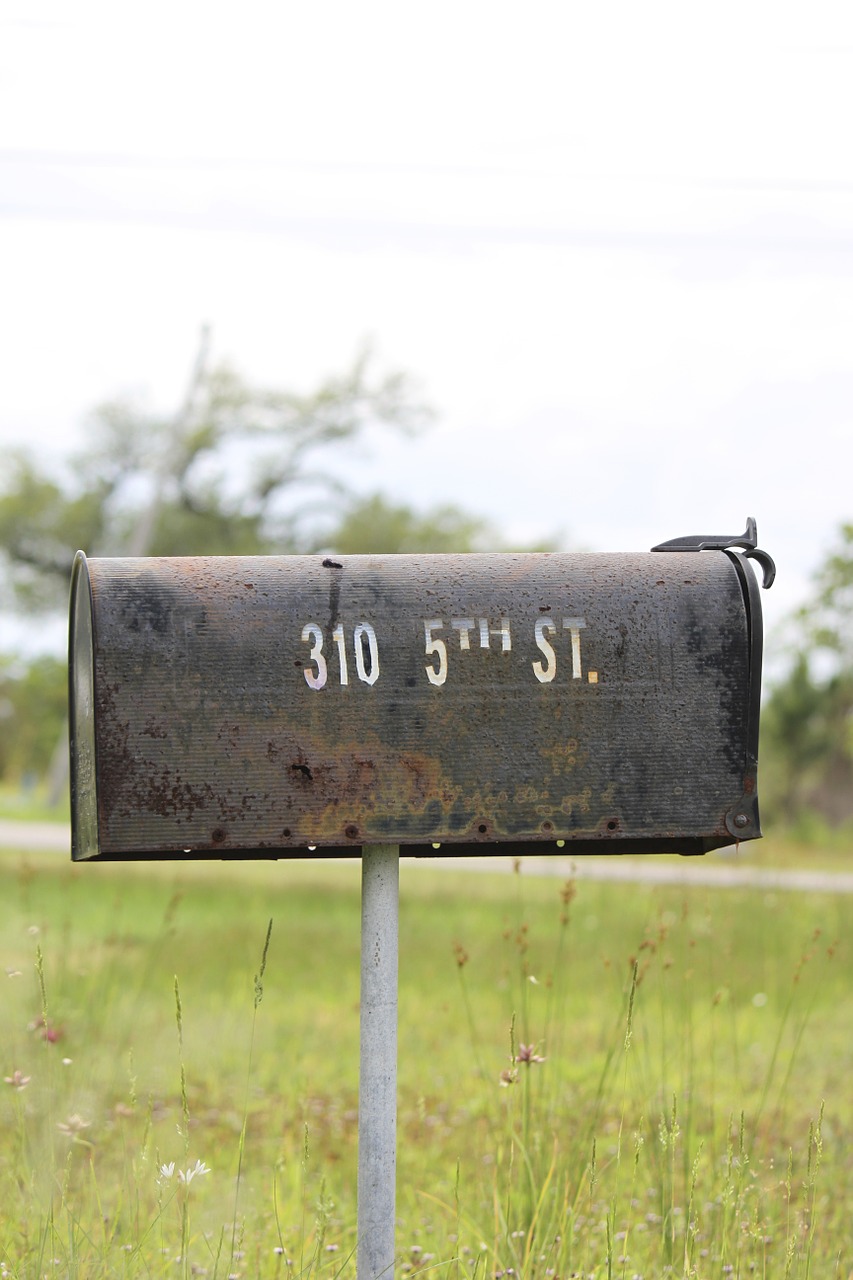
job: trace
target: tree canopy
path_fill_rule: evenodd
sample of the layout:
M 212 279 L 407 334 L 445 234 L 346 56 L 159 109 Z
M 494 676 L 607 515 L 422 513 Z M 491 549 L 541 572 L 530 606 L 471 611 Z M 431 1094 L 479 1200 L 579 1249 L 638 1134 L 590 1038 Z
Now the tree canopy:
M 59 733 L 65 717 L 67 684 L 66 663 L 51 655 L 43 655 L 26 662 L 0 655 L 0 778 L 13 777 L 32 780 L 44 775 L 49 768 L 59 740 Z
M 412 432 L 430 418 L 408 377 L 398 373 L 375 376 L 365 351 L 342 376 L 328 378 L 308 395 L 254 386 L 224 362 L 208 368 L 203 347 L 182 408 L 176 416 L 153 415 L 123 399 L 102 405 L 90 416 L 88 445 L 56 470 L 22 449 L 9 458 L 0 490 L 0 547 L 7 560 L 17 605 L 29 609 L 55 606 L 66 590 L 71 559 L 78 548 L 101 555 L 257 554 L 312 551 L 334 539 L 338 526 L 345 518 L 350 542 L 357 527 L 368 523 L 356 496 L 329 464 L 334 449 L 363 435 L 370 424 L 381 424 L 395 431 Z M 478 521 L 445 511 L 436 522 L 464 541 L 478 529 Z M 381 499 L 370 498 L 372 514 L 387 534 L 416 527 L 410 519 L 389 518 Z M 430 533 L 429 519 L 419 532 Z
M 778 815 L 791 823 L 811 811 L 832 826 L 853 819 L 853 524 L 846 524 L 839 529 L 838 540 L 816 573 L 810 598 L 791 621 L 787 636 L 790 659 L 787 675 L 775 683 L 765 703 L 762 731 L 763 744 L 767 747 L 763 772 L 769 782 L 768 796 Z

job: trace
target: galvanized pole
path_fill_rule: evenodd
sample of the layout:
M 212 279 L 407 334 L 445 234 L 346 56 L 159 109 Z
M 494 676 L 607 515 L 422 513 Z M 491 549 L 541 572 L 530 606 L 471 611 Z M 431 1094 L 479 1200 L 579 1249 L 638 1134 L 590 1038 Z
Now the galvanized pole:
M 396 1130 L 396 1086 L 397 1062 L 399 873 L 399 846 L 364 846 L 362 853 L 362 886 L 360 1064 L 358 1135 L 358 1225 L 357 1280 L 393 1280 L 395 1250 Z

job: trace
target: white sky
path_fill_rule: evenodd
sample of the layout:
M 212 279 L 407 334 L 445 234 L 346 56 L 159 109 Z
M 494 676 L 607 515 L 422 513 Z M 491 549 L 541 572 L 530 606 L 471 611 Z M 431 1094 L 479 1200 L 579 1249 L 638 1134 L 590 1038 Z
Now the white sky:
M 213 326 L 214 350 L 256 381 L 308 389 L 321 375 L 344 369 L 365 337 L 374 343 L 380 368 L 403 367 L 420 381 L 439 419 L 418 443 L 378 438 L 371 455 L 345 459 L 360 484 L 423 507 L 451 500 L 489 517 L 512 539 L 561 532 L 568 546 L 637 551 L 677 534 L 742 531 L 747 513 L 757 516 L 761 544 L 778 559 L 778 584 L 763 598 L 770 626 L 803 598 L 812 571 L 853 509 L 853 6 L 838 4 L 540 3 L 276 3 L 119 5 L 88 0 L 0 0 L 0 450 L 24 442 L 53 457 L 84 441 L 86 410 L 117 394 L 141 390 L 160 408 L 177 407 L 205 321 Z

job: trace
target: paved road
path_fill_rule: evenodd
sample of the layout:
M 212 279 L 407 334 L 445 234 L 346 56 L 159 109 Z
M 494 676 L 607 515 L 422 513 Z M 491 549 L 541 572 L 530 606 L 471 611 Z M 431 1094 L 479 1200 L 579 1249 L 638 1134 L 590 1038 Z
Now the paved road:
M 659 857 L 647 856 L 641 860 L 626 857 L 559 859 L 529 857 L 524 860 L 524 874 L 541 876 L 666 885 L 703 886 L 719 888 L 754 888 L 783 891 L 853 893 L 853 872 L 828 872 L 817 870 L 776 870 L 726 861 L 719 856 L 685 857 L 663 854 Z M 460 859 L 452 860 L 459 868 L 483 870 L 482 861 L 495 862 L 488 869 L 496 871 L 512 871 L 511 859 Z
M 0 819 L 0 849 L 6 849 L 32 851 L 62 851 L 70 854 L 70 829 L 66 824 L 49 822 L 27 822 Z
M 722 888 L 755 888 L 779 891 L 853 893 L 853 872 L 828 872 L 817 870 L 781 870 L 745 865 L 746 854 L 738 861 L 718 854 L 705 857 L 682 858 L 672 855 L 645 858 L 611 857 L 578 858 L 529 857 L 524 859 L 524 874 L 529 875 L 666 885 L 703 886 Z M 70 857 L 70 829 L 63 823 L 0 821 L 0 850 L 56 852 Z M 514 861 L 508 857 L 485 856 L 480 858 L 441 859 L 447 868 L 480 872 L 512 873 Z

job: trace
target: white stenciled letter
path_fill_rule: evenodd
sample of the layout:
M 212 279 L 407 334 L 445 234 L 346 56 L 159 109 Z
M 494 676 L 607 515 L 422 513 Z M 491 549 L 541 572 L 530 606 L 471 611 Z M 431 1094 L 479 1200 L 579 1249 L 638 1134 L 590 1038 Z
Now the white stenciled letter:
M 325 686 L 327 678 L 327 668 L 325 659 L 322 653 L 323 641 L 323 633 L 321 628 L 318 624 L 310 622 L 303 627 L 301 638 L 305 642 L 314 641 L 309 658 L 317 666 L 316 674 L 307 668 L 303 669 L 306 681 L 311 688 L 318 690 Z
M 371 686 L 375 683 L 379 676 L 379 660 L 377 639 L 373 626 L 368 622 L 361 622 L 354 628 L 354 647 L 356 668 L 359 679 Z M 365 656 L 369 656 L 369 672 L 365 664 Z
M 563 617 L 562 622 L 563 630 L 569 630 L 571 635 L 572 653 L 572 675 L 574 679 L 580 679 L 582 675 L 581 658 L 580 630 L 585 628 L 586 624 L 583 617 Z
M 446 644 L 443 639 L 433 637 L 432 631 L 442 629 L 444 625 L 442 619 L 424 620 L 425 644 L 425 652 L 428 657 L 434 655 L 438 657 L 438 669 L 428 664 L 425 668 L 429 681 L 439 687 L 445 683 L 447 676 L 447 653 Z
M 511 650 L 510 620 L 506 617 L 502 617 L 500 627 L 490 629 L 488 619 L 479 617 L 480 648 L 487 650 L 490 646 L 490 636 L 500 636 L 502 641 L 501 648 L 503 653 Z
M 470 650 L 470 632 L 475 626 L 474 620 L 470 618 L 453 618 L 451 621 L 451 627 L 457 630 L 459 634 L 460 650 Z
M 554 648 L 545 634 L 546 631 L 552 633 L 556 632 L 556 624 L 548 618 L 539 617 L 535 625 L 535 640 L 538 648 L 545 658 L 544 664 L 540 661 L 535 661 L 532 665 L 537 680 L 541 683 L 553 682 L 556 674 L 556 656 Z

